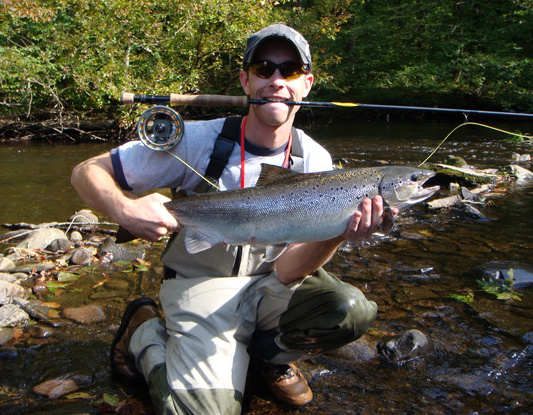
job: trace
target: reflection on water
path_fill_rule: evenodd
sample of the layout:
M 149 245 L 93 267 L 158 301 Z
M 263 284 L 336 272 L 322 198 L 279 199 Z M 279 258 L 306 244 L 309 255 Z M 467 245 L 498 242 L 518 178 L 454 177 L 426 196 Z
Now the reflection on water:
M 532 339 L 533 327 L 533 293 L 531 289 L 522 290 L 522 301 L 501 302 L 485 294 L 467 270 L 490 261 L 513 261 L 533 265 L 533 182 L 516 182 L 500 197 L 481 209 L 488 221 L 473 220 L 453 210 L 436 214 L 427 212 L 419 205 L 399 217 L 396 230 L 389 236 L 361 244 L 347 245 L 328 265 L 328 269 L 361 289 L 378 304 L 379 312 L 368 341 L 371 345 L 387 334 L 396 334 L 415 328 L 425 333 L 433 345 L 433 353 L 416 361 L 395 365 L 373 358 L 364 358 L 360 350 L 347 348 L 334 357 L 322 356 L 301 364 L 316 395 L 312 404 L 299 410 L 289 410 L 255 397 L 248 404 L 248 413 L 334 414 L 417 413 L 531 413 L 533 397 L 530 375 L 533 363 Z M 70 172 L 78 162 L 109 149 L 108 144 L 91 143 L 75 145 L 18 145 L 0 146 L 0 168 L 2 203 L 0 223 L 65 221 L 74 211 L 86 207 L 69 185 Z M 346 159 L 350 167 L 372 165 L 376 159 L 390 163 L 415 165 L 421 162 L 456 125 L 439 122 L 390 124 L 354 122 L 311 127 L 309 133 L 328 148 L 334 157 Z M 92 370 L 97 380 L 89 393 L 98 394 L 110 387 L 117 387 L 108 377 L 107 360 L 101 357 L 112 337 L 102 325 L 88 329 L 80 326 L 70 329 L 70 340 L 91 342 L 97 339 L 96 347 L 80 347 L 65 342 L 61 352 L 52 348 L 21 352 L 19 358 L 28 360 L 8 369 L 16 375 L 1 380 L 3 385 L 11 385 L 9 392 L 28 396 L 24 379 L 43 380 L 46 375 L 29 362 L 35 361 L 43 368 L 54 353 L 64 353 L 67 367 L 75 368 L 76 353 L 94 353 Z M 533 149 L 508 141 L 504 134 L 468 125 L 455 133 L 431 161 L 442 161 L 449 152 L 461 156 L 474 166 L 496 168 L 510 163 L 512 152 L 533 153 Z M 120 276 L 130 279 L 131 295 L 156 293 L 157 276 L 153 273 Z M 109 323 L 119 321 L 125 296 L 108 301 Z M 533 132 L 533 124 L 499 124 L 494 126 L 512 131 Z M 450 297 L 470 289 L 476 296 L 473 304 L 464 304 Z M 92 298 L 89 291 L 84 301 Z M 94 282 L 88 282 L 90 291 Z

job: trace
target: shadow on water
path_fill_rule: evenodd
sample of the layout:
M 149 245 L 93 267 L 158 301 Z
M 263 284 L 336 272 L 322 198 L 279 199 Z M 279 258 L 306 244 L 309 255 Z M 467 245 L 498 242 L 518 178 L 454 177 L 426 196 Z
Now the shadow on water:
M 400 215 L 393 233 L 363 243 L 345 245 L 326 268 L 344 280 L 357 286 L 379 306 L 379 313 L 371 331 L 360 340 L 331 353 L 300 363 L 313 389 L 315 398 L 310 405 L 297 409 L 279 406 L 251 375 L 244 411 L 249 414 L 286 413 L 296 414 L 453 413 L 532 413 L 533 395 L 530 376 L 533 367 L 533 292 L 531 288 L 520 289 L 521 300 L 498 300 L 483 290 L 471 270 L 490 261 L 506 261 L 532 266 L 533 230 L 533 182 L 515 182 L 499 197 L 490 197 L 491 202 L 480 208 L 487 220 L 474 219 L 452 209 L 438 213 L 427 213 L 422 205 Z M 66 328 L 57 328 L 47 339 L 23 338 L 0 357 L 0 412 L 8 414 L 35 413 L 98 413 L 104 394 L 124 399 L 135 391 L 111 378 L 108 368 L 108 346 L 127 300 L 142 294 L 157 296 L 160 270 L 157 259 L 161 248 L 155 246 L 147 258 L 156 266 L 146 272 L 125 273 L 104 268 L 77 282 L 55 299 L 63 307 L 99 303 L 107 318 L 97 324 L 83 325 L 71 324 Z M 90 145 L 0 147 L 2 176 L 9 179 L 2 189 L 4 209 L 0 211 L 0 223 L 62 221 L 84 206 L 67 183 L 70 171 L 77 162 L 105 150 L 107 145 Z M 312 128 L 311 133 L 337 158 L 344 158 L 350 167 L 372 165 L 376 159 L 398 164 L 419 164 L 456 125 L 437 123 L 370 124 L 354 122 Z M 531 153 L 531 148 L 506 140 L 504 135 L 467 126 L 451 137 L 432 161 L 442 161 L 449 152 L 461 156 L 477 167 L 498 167 L 509 164 L 512 152 Z M 430 349 L 414 359 L 393 363 L 377 356 L 376 344 L 410 329 L 421 330 L 430 341 Z M 40 382 L 70 372 L 87 375 L 91 380 L 90 385 L 80 390 L 84 395 L 52 401 L 34 394 L 31 389 Z M 511 130 L 532 131 L 533 125 L 501 124 L 497 127 Z M 467 293 L 473 295 L 474 302 L 461 302 L 456 298 Z M 104 274 L 109 275 L 113 283 L 97 284 Z

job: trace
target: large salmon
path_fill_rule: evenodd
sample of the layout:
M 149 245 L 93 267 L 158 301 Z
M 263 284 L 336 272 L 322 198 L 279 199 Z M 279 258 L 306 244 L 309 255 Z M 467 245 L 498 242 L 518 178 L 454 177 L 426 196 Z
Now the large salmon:
M 164 205 L 186 229 L 185 243 L 189 253 L 196 253 L 207 249 L 218 243 L 243 245 L 248 244 L 273 245 L 277 247 L 267 251 L 267 260 L 273 260 L 281 252 L 280 247 L 290 243 L 327 240 L 344 233 L 352 216 L 364 198 L 371 198 L 378 194 L 382 195 L 387 205 L 401 210 L 410 205 L 423 201 L 435 193 L 440 187 L 422 188 L 423 184 L 431 177 L 435 175 L 434 171 L 402 166 L 389 166 L 338 170 L 323 172 L 302 174 L 271 165 L 263 165 L 261 174 L 255 187 L 245 189 L 194 195 L 176 199 Z

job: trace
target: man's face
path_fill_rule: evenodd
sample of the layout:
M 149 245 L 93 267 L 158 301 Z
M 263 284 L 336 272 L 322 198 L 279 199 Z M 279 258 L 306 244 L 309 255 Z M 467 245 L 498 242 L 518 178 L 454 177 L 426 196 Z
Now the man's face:
M 306 97 L 310 90 L 313 82 L 313 74 L 305 74 L 294 80 L 284 79 L 278 68 L 269 79 L 257 77 L 251 70 L 241 71 L 240 76 L 241 84 L 246 94 L 252 99 L 257 99 L 273 101 L 272 103 L 250 106 L 250 115 L 256 116 L 260 120 L 270 126 L 278 127 L 293 118 L 299 107 L 286 105 L 279 101 L 299 101 Z M 299 55 L 292 44 L 283 40 L 273 39 L 264 42 L 255 53 L 254 62 L 267 60 L 277 64 L 288 62 L 300 62 Z

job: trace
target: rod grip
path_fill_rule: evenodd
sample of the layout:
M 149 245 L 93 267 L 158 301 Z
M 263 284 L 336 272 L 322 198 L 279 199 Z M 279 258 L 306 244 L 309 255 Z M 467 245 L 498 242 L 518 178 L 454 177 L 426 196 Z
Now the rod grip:
M 170 96 L 143 95 L 136 95 L 132 93 L 124 92 L 121 95 L 121 100 L 122 104 L 129 105 L 136 103 L 168 104 L 173 105 L 215 106 L 248 107 L 248 96 L 242 96 L 210 95 L 192 95 L 170 94 Z
M 185 105 L 208 106 L 248 107 L 248 100 L 247 96 L 237 96 L 215 95 L 190 95 L 170 94 L 170 105 Z

